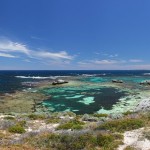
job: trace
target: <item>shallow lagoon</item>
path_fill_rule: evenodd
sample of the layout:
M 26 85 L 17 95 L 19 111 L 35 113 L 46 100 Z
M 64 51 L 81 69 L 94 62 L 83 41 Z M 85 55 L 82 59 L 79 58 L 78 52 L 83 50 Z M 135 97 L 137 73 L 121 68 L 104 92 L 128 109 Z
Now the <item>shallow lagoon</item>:
M 132 77 L 128 76 L 123 76 L 121 77 L 78 77 L 78 78 L 74 80 L 74 84 L 54 87 L 44 88 L 43 92 L 48 95 L 51 95 L 51 98 L 43 102 L 42 105 L 46 106 L 49 110 L 54 112 L 57 111 L 72 111 L 78 114 L 93 113 L 97 112 L 101 113 L 106 112 L 106 113 L 111 112 L 112 108 L 116 111 L 120 111 L 124 109 L 126 110 L 125 106 L 129 108 L 128 104 L 132 104 L 132 102 L 136 102 L 137 100 L 133 96 L 135 92 L 134 91 L 138 90 L 138 92 L 140 88 L 145 89 L 138 84 L 142 81 L 144 81 L 149 79 L 149 77 L 142 77 L 136 76 Z M 124 80 L 125 84 L 119 84 L 119 86 L 112 83 L 111 82 L 112 79 Z M 130 95 L 130 98 L 126 98 L 129 97 Z
M 51 98 L 46 100 L 41 104 L 45 106 L 49 109 L 49 110 L 54 112 L 57 111 L 72 111 L 78 114 L 93 113 L 98 111 L 103 108 L 107 110 L 111 110 L 113 105 L 117 103 L 119 99 L 127 95 L 129 93 L 124 90 L 121 90 L 116 87 L 111 87 L 105 86 L 99 83 L 109 81 L 105 79 L 103 80 L 102 81 L 100 77 L 92 77 L 90 78 L 86 78 L 76 79 L 78 80 L 73 82 L 75 83 L 71 85 L 67 84 L 59 86 L 50 86 L 49 88 L 45 88 L 42 92 L 43 92 L 47 95 L 51 95 Z

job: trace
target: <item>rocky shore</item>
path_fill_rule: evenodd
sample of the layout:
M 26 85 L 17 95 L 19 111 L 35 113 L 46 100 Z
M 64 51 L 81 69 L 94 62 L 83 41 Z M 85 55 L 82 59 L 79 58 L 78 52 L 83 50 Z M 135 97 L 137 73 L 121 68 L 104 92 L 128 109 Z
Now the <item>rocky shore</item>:
M 77 115 L 71 112 L 57 112 L 53 113 L 47 110 L 48 109 L 40 105 L 45 99 L 49 99 L 51 95 L 46 95 L 40 91 L 44 88 L 53 87 L 57 88 L 63 86 L 67 87 L 70 86 L 82 86 L 82 82 L 78 81 L 71 81 L 66 84 L 60 84 L 53 86 L 52 82 L 48 82 L 44 81 L 45 82 L 31 89 L 24 91 L 16 91 L 15 93 L 2 95 L 0 97 L 0 145 L 0 149 L 5 150 L 34 150 L 41 149 L 48 150 L 46 149 L 63 150 L 68 149 L 72 150 L 89 149 L 94 147 L 95 150 L 102 149 L 122 150 L 135 149 L 147 150 L 150 145 L 149 131 L 150 117 L 150 90 L 132 89 L 132 86 L 124 84 L 103 83 L 99 86 L 110 87 L 114 87 L 120 90 L 123 90 L 127 92 L 126 96 L 121 98 L 117 103 L 112 106 L 112 110 L 106 110 L 102 108 L 96 113 L 91 114 Z M 87 86 L 91 86 L 91 84 L 86 82 Z M 105 139 L 106 143 L 105 145 L 102 141 Z M 93 83 L 92 86 L 98 86 Z

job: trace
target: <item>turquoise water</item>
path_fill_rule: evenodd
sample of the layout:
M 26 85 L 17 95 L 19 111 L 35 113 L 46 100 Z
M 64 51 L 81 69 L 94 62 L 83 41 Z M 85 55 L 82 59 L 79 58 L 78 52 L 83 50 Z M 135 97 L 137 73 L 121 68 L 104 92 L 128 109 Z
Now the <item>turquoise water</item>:
M 120 77 L 116 76 L 112 76 L 114 77 L 92 77 L 82 78 L 79 80 L 86 82 L 100 83 L 107 82 L 111 82 L 113 78 L 114 79 L 123 80 L 124 82 L 133 83 L 139 83 L 143 81 L 150 80 L 150 77 L 148 76 L 118 76 Z
M 102 108 L 106 110 L 111 110 L 112 106 L 117 103 L 119 99 L 123 97 L 128 95 L 128 93 L 122 90 L 113 87 L 109 87 L 101 86 L 100 82 L 101 83 L 107 82 L 111 84 L 111 80 L 114 79 L 123 80 L 127 85 L 128 83 L 132 85 L 136 88 L 141 86 L 138 84 L 142 81 L 148 80 L 150 78 L 138 77 L 129 77 L 127 76 L 125 77 L 86 77 L 78 79 L 83 84 L 74 86 L 51 87 L 45 89 L 42 91 L 48 95 L 51 95 L 51 99 L 45 100 L 42 104 L 48 108 L 49 110 L 53 112 L 58 111 L 72 111 L 78 114 L 91 113 L 92 113 L 96 112 Z
M 57 111 L 72 111 L 78 113 L 78 114 L 91 113 L 98 111 L 99 109 L 103 107 L 108 110 L 111 109 L 112 105 L 116 103 L 120 97 L 125 96 L 125 92 L 122 92 L 117 89 L 113 88 L 104 88 L 88 89 L 84 90 L 77 88 L 77 90 L 74 89 L 74 92 L 72 88 L 66 90 L 66 88 L 57 88 L 54 90 L 50 88 L 45 90 L 45 93 L 52 95 L 53 96 L 49 99 L 44 101 L 43 104 L 45 106 L 49 108 L 49 110 L 54 112 Z

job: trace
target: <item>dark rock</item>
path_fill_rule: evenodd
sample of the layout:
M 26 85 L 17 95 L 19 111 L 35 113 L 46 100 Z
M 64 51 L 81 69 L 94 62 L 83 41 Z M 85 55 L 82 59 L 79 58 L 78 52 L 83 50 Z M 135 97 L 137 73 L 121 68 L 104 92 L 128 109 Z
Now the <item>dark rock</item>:
M 142 81 L 144 82 L 140 82 L 140 85 L 150 85 L 150 81 Z
M 112 82 L 115 83 L 124 83 L 122 82 L 124 81 L 120 80 L 113 79 Z
M 54 81 L 53 80 L 52 85 L 56 85 L 68 83 L 68 81 L 63 80 L 59 79 L 59 80 Z

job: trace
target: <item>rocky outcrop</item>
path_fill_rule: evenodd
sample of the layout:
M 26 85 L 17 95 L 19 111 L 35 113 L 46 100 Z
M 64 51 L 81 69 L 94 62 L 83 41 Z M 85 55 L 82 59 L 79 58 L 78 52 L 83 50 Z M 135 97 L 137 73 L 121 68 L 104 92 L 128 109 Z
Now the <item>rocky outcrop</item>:
M 139 103 L 136 107 L 135 110 L 135 112 L 144 111 L 149 111 L 150 109 L 150 99 L 148 98 L 146 99 L 144 99 L 140 102 Z
M 69 82 L 61 79 L 58 80 L 54 81 L 53 80 L 52 85 L 64 84 Z
M 82 118 L 82 121 L 97 122 L 98 120 L 98 118 L 96 117 L 91 116 L 87 114 L 84 114 Z
M 140 82 L 140 85 L 150 85 L 150 80 L 148 80 L 146 81 Z
M 120 80 L 113 79 L 112 82 L 115 83 L 124 83 L 122 82 L 124 81 Z

